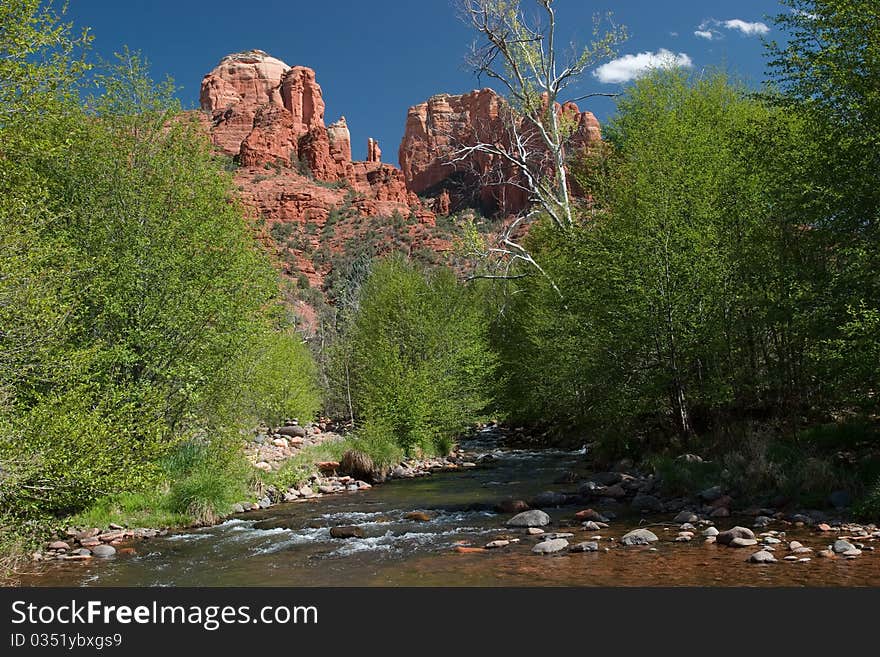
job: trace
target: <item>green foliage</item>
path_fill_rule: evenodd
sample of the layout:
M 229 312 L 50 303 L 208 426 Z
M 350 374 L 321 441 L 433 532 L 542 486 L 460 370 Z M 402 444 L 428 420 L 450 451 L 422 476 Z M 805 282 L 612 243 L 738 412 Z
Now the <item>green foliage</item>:
M 448 269 L 425 273 L 398 257 L 375 263 L 362 286 L 343 330 L 334 358 L 332 387 L 351 409 L 357 421 L 358 434 L 369 447 L 366 451 L 372 455 L 377 453 L 376 445 L 387 445 L 409 454 L 447 452 L 451 440 L 476 420 L 487 402 L 486 383 L 493 370 L 493 358 L 488 349 L 485 320 L 476 289 L 462 287 Z
M 0 503 L 23 521 L 77 512 L 99 499 L 114 499 L 124 493 L 149 495 L 165 481 L 175 496 L 169 511 L 207 520 L 231 500 L 223 474 L 237 478 L 233 455 L 241 453 L 239 442 L 213 438 L 205 443 L 213 464 L 179 475 L 166 472 L 161 459 L 182 443 L 254 423 L 260 413 L 312 415 L 317 407 L 313 365 L 307 351 L 273 310 L 278 294 L 277 276 L 234 202 L 231 181 L 198 125 L 180 112 L 170 82 L 154 85 L 137 55 L 124 51 L 116 65 L 104 65 L 91 80 L 100 93 L 82 102 L 77 86 L 84 68 L 70 54 L 84 42 L 34 2 L 14 0 L 0 8 L 0 66 L 5 74 L 0 90 L 0 137 L 5 155 L 0 160 L 0 382 Z M 271 385 L 273 394 L 253 398 Z
M 295 418 L 304 424 L 314 419 L 321 405 L 321 395 L 317 383 L 317 371 L 312 355 L 301 336 L 291 330 L 266 332 L 260 336 L 245 354 L 243 365 L 248 371 L 238 379 L 245 383 L 238 397 L 240 405 L 247 407 L 247 417 L 266 422 L 273 426 L 280 426 L 285 420 Z
M 597 178 L 592 160 L 581 165 L 580 182 L 594 194 L 592 213 L 584 213 L 581 224 L 565 234 L 540 225 L 530 235 L 527 246 L 547 275 L 532 272 L 518 283 L 495 330 L 495 340 L 506 364 L 504 409 L 518 419 L 564 418 L 571 426 L 601 430 L 609 441 L 624 438 L 640 427 L 665 429 L 687 438 L 730 409 L 763 402 L 766 387 L 754 388 L 755 377 L 770 377 L 784 355 L 772 343 L 776 327 L 770 317 L 761 327 L 754 297 L 774 291 L 770 281 L 751 287 L 754 275 L 780 276 L 762 250 L 787 237 L 786 227 L 763 226 L 767 201 L 758 182 L 763 171 L 753 171 L 741 155 L 744 136 L 759 132 L 770 118 L 768 111 L 721 75 L 692 81 L 682 73 L 662 73 L 640 80 L 619 103 L 620 116 L 606 129 L 614 148 Z M 760 353 L 765 362 L 755 362 L 756 339 L 766 341 Z

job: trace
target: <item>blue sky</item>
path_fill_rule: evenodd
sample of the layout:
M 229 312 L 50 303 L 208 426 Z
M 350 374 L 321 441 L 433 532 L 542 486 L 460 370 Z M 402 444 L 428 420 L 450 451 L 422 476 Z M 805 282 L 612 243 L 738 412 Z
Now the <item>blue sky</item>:
M 170 75 L 180 88 L 178 94 L 185 107 L 197 107 L 200 81 L 225 54 L 258 47 L 289 64 L 313 67 L 324 92 L 328 124 L 344 114 L 351 129 L 354 159 L 364 159 L 367 137 L 379 139 L 384 161 L 395 162 L 408 107 L 438 93 L 462 93 L 481 86 L 463 61 L 473 35 L 456 17 L 452 0 L 335 0 L 327 2 L 288 0 L 212 0 L 71 0 L 67 17 L 80 27 L 91 27 L 96 52 L 108 57 L 126 45 L 145 54 L 157 79 Z M 784 10 L 776 0 L 675 0 L 669 3 L 646 0 L 556 0 L 561 38 L 583 44 L 590 37 L 593 13 L 611 11 L 615 21 L 626 26 L 630 37 L 619 49 L 620 59 L 595 74 L 588 74 L 572 95 L 620 91 L 626 83 L 620 82 L 660 57 L 697 70 L 719 66 L 756 85 L 764 79 L 765 62 L 761 38 L 782 39 L 767 16 Z M 614 111 L 613 100 L 596 99 L 580 104 L 605 122 Z

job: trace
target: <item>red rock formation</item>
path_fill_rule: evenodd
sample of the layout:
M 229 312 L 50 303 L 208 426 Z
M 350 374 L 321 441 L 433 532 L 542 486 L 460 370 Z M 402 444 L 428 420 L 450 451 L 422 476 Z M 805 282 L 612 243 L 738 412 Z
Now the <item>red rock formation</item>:
M 200 94 L 201 109 L 211 114 L 214 125 L 212 136 L 215 144 L 229 155 L 237 155 L 242 141 L 248 136 L 253 128 L 253 121 L 258 109 L 265 104 L 283 105 L 280 91 L 282 78 L 291 69 L 285 63 L 272 57 L 259 49 L 225 56 L 216 68 L 203 79 Z
M 367 147 L 367 155 L 366 160 L 369 162 L 373 162 L 377 163 L 381 162 L 381 154 L 382 152 L 377 141 L 369 137 Z
M 483 89 L 463 95 L 438 95 L 409 109 L 404 136 L 399 151 L 399 159 L 409 190 L 423 196 L 434 197 L 434 206 L 438 212 L 449 209 L 456 210 L 466 206 L 479 206 L 484 213 L 517 213 L 527 206 L 529 201 L 527 193 L 517 185 L 503 184 L 504 180 L 517 180 L 517 172 L 513 167 L 489 154 L 476 152 L 455 163 L 453 154 L 458 149 L 482 142 L 509 146 L 510 140 L 506 114 L 509 110 L 504 100 L 491 89 Z M 574 148 L 581 148 L 602 138 L 599 125 L 592 113 L 582 112 L 573 102 L 557 109 L 561 114 L 573 119 L 577 126 L 570 142 Z
M 226 56 L 203 80 L 200 98 L 204 119 L 216 147 L 229 155 L 238 156 L 240 166 L 234 177 L 243 200 L 265 223 L 267 230 L 280 223 L 292 225 L 276 234 L 296 235 L 282 244 L 266 238 L 284 254 L 291 274 L 304 273 L 313 285 L 320 285 L 330 263 L 317 266 L 307 254 L 326 245 L 342 251 L 346 240 L 358 235 L 360 217 L 411 217 L 409 239 L 414 246 L 444 251 L 449 245 L 433 236 L 434 214 L 422 206 L 420 199 L 408 190 L 402 171 L 380 161 L 381 151 L 372 139 L 367 162 L 352 162 L 350 136 L 345 117 L 325 127 L 325 103 L 313 70 L 305 67 L 291 67 L 259 50 Z M 327 234 L 323 227 L 334 210 L 346 225 Z

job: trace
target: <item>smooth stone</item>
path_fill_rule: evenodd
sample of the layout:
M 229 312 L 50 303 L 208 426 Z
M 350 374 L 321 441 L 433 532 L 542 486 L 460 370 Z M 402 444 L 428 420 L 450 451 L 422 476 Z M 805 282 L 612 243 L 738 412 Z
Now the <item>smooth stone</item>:
M 545 533 L 546 532 L 542 529 L 534 527 L 528 527 L 526 533 L 529 535 L 541 535 Z
M 851 550 L 856 549 L 854 545 L 843 539 L 839 539 L 833 543 L 832 548 L 835 553 L 842 554 Z
M 793 551 L 798 549 L 804 547 L 803 544 L 798 541 L 791 541 L 789 544 L 789 549 Z
M 706 528 L 706 529 L 702 531 L 702 536 L 707 537 L 718 537 L 719 531 L 715 526 L 711 526 Z
M 780 539 L 773 537 L 768 536 L 763 539 L 763 543 L 772 545 L 779 544 L 782 542 Z
M 543 541 L 537 544 L 532 548 L 532 552 L 536 554 L 552 554 L 564 550 L 569 546 L 569 542 L 565 539 L 555 539 Z
M 556 532 L 552 533 L 545 534 L 545 540 L 565 539 L 571 538 L 575 535 L 573 533 L 561 532 Z
M 718 544 L 726 545 L 730 544 L 735 538 L 741 538 L 755 540 L 755 533 L 750 529 L 739 526 L 736 526 L 728 530 L 719 533 L 716 536 Z
M 807 557 L 803 557 L 805 558 L 800 558 L 798 559 L 798 563 L 807 563 L 811 561 L 811 558 Z
M 510 545 L 510 540 L 495 540 L 486 544 L 485 547 L 487 549 L 492 549 L 504 547 Z
M 92 554 L 97 557 L 102 558 L 106 558 L 114 556 L 116 553 L 116 548 L 110 545 L 103 544 L 96 546 L 92 549 Z
M 689 511 L 683 511 L 677 514 L 673 520 L 673 522 L 680 523 L 693 523 L 699 521 L 699 517 L 695 514 Z
M 582 521 L 608 522 L 610 518 L 592 509 L 586 509 L 576 513 L 575 518 Z
M 636 529 L 627 533 L 621 538 L 621 542 L 625 545 L 629 546 L 646 545 L 658 541 L 658 537 L 652 532 L 646 529 Z
M 63 541 L 54 541 L 48 545 L 48 549 L 55 550 L 69 550 L 70 546 L 67 542 Z
M 582 523 L 582 527 L 586 530 L 591 531 L 600 531 L 600 526 L 596 522 L 590 521 Z
M 738 548 L 755 546 L 759 542 L 755 539 L 753 539 L 739 537 L 734 538 L 728 543 L 729 547 Z
M 749 560 L 752 563 L 773 563 L 778 561 L 773 554 L 767 551 L 761 551 L 756 553 L 752 554 Z
M 232 512 L 237 514 L 244 513 L 245 510 L 243 505 L 239 503 L 235 503 L 232 508 Z
M 852 550 L 848 550 L 840 554 L 843 556 L 848 558 L 861 556 L 862 552 L 860 549 L 854 548 Z
M 793 555 L 789 555 L 784 557 L 784 560 L 794 562 L 798 561 L 798 557 L 797 557 Z
M 599 546 L 598 542 L 592 541 L 586 541 L 577 544 L 571 547 L 570 550 L 572 552 L 596 552 L 599 550 Z
M 542 527 L 550 524 L 550 517 L 544 512 L 537 509 L 522 512 L 509 519 L 505 524 L 512 527 Z

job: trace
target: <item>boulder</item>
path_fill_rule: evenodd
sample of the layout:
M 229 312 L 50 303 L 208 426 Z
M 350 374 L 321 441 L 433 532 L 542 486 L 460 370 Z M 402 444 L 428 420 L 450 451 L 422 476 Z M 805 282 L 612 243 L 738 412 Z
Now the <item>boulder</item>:
M 544 555 L 556 553 L 565 550 L 569 545 L 568 541 L 563 538 L 557 538 L 543 541 L 535 545 L 532 549 L 532 553 Z
M 510 519 L 505 523 L 507 526 L 528 528 L 529 527 L 542 527 L 550 524 L 550 517 L 544 512 L 540 510 L 534 509 L 519 513 Z
M 677 514 L 673 520 L 673 522 L 680 523 L 694 523 L 699 521 L 699 517 L 694 513 L 690 511 L 685 510 Z
M 298 437 L 303 438 L 307 436 L 307 430 L 303 427 L 299 425 L 288 425 L 290 426 L 285 426 L 278 429 L 277 433 L 283 436 L 294 437 Z
M 716 535 L 716 542 L 722 545 L 728 545 L 736 538 L 755 540 L 755 533 L 750 529 L 738 526 L 736 526 L 728 530 L 723 531 Z
M 106 558 L 113 557 L 116 553 L 116 548 L 111 545 L 104 544 L 93 547 L 91 551 L 94 556 L 101 558 Z
M 751 555 L 749 559 L 750 563 L 756 563 L 760 564 L 769 563 L 774 563 L 778 561 L 773 554 L 768 551 L 763 550 L 758 552 Z
M 608 523 L 609 518 L 598 512 L 592 509 L 586 509 L 576 513 L 574 517 L 581 521 L 590 521 Z
M 576 544 L 570 547 L 570 552 L 596 552 L 599 550 L 599 546 L 598 542 L 594 541 L 587 541 Z
M 628 546 L 646 545 L 659 541 L 658 537 L 652 532 L 646 529 L 635 529 L 624 535 L 621 539 L 621 544 Z
M 340 539 L 361 538 L 364 538 L 364 532 L 360 527 L 354 526 L 338 526 L 330 529 L 330 537 Z

